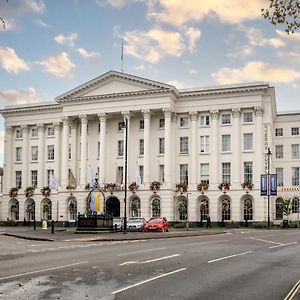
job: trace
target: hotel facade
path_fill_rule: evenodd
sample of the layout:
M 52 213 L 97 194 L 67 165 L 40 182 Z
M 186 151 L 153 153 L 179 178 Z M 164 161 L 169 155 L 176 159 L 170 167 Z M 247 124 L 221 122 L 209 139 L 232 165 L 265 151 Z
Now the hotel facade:
M 170 85 L 114 71 L 110 71 L 57 97 L 53 103 L 41 103 L 6 107 L 0 111 L 5 120 L 3 195 L 0 201 L 0 220 L 49 220 L 74 222 L 78 213 L 86 213 L 90 208 L 86 197 L 96 180 L 106 197 L 101 196 L 98 213 L 109 213 L 115 216 L 124 216 L 124 159 L 126 139 L 128 143 L 127 152 L 127 217 L 137 216 L 150 217 L 160 215 L 172 222 L 188 221 L 196 225 L 206 220 L 208 213 L 213 222 L 263 222 L 270 218 L 273 223 L 281 222 L 283 215 L 279 208 L 285 198 L 290 198 L 292 211 L 289 219 L 299 221 L 299 176 L 300 112 L 278 113 L 276 108 L 275 89 L 266 83 L 259 83 L 180 90 Z M 267 196 L 261 196 L 260 177 L 268 172 L 277 175 L 277 196 L 270 196 L 268 204 Z M 127 118 L 127 139 L 125 135 L 124 122 Z

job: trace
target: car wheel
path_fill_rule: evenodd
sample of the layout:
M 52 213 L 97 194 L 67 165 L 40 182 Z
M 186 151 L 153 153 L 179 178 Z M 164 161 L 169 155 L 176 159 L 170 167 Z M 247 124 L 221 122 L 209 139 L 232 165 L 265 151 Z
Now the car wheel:
M 167 227 L 166 232 L 169 232 L 169 229 Z

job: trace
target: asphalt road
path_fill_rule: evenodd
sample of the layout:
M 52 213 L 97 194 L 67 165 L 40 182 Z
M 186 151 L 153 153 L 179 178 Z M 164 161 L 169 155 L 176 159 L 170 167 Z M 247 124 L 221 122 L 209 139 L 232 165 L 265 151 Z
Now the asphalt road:
M 300 278 L 300 230 L 259 230 L 237 230 L 224 235 L 189 237 L 184 237 L 171 239 L 107 242 L 42 242 L 16 239 L 12 237 L 0 236 L 0 299 L 134 299 L 255 299 L 273 300 L 284 299 Z M 300 298 L 296 295 L 293 300 Z

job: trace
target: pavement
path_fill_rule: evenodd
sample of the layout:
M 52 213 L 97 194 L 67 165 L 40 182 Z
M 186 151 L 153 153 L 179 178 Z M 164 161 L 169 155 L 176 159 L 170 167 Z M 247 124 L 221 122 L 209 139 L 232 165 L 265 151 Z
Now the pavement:
M 226 233 L 228 231 L 217 229 L 192 228 L 188 230 L 184 229 L 178 229 L 170 228 L 169 232 L 159 233 L 161 232 L 128 232 L 125 234 L 122 232 L 109 232 L 105 231 L 103 232 L 77 233 L 75 228 L 63 228 L 55 227 L 53 235 L 51 232 L 51 228 L 44 229 L 37 227 L 35 231 L 33 227 L 26 227 L 18 226 L 14 227 L 0 227 L 0 234 L 13 237 L 31 240 L 56 242 L 61 241 L 68 242 L 111 241 L 137 240 L 154 239 L 158 239 L 182 237 L 195 236 L 217 235 Z

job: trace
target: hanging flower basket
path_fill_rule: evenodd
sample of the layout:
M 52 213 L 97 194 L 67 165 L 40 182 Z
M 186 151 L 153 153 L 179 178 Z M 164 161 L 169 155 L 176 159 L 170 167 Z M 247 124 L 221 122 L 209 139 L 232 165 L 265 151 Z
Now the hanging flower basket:
M 33 196 L 34 194 L 35 188 L 30 186 L 28 187 L 24 190 L 24 191 L 26 198 L 29 198 Z
M 51 190 L 49 186 L 46 186 L 41 189 L 41 193 L 44 197 L 48 198 L 51 194 Z
M 85 186 L 85 190 L 89 190 L 90 188 L 90 184 L 88 182 Z
M 136 182 L 132 182 L 128 187 L 131 192 L 135 192 L 137 190 L 138 186 Z
M 225 194 L 226 192 L 226 191 L 230 190 L 230 188 L 231 184 L 228 182 L 223 182 L 219 184 L 218 188 L 224 192 Z
M 241 184 L 242 188 L 250 190 L 252 190 L 252 189 L 254 185 L 253 183 L 249 181 L 246 181 Z
M 155 192 L 160 189 L 161 185 L 162 184 L 158 181 L 154 181 L 150 184 L 149 188 L 151 188 L 149 189 Z
M 69 185 L 66 186 L 66 189 L 71 193 L 69 194 L 73 195 L 72 191 L 75 190 L 76 186 L 74 185 L 69 184 Z
M 176 191 L 181 193 L 186 192 L 187 192 L 188 185 L 184 183 L 180 183 L 176 184 Z
M 107 183 L 106 185 L 105 183 L 104 190 L 109 191 L 112 195 L 113 191 L 117 188 L 117 185 L 114 183 Z
M 203 195 L 204 191 L 208 190 L 209 184 L 205 182 L 201 182 L 197 184 L 197 190 L 200 191 Z
M 14 198 L 18 196 L 18 188 L 14 187 L 13 186 L 10 190 L 9 194 L 10 198 Z

